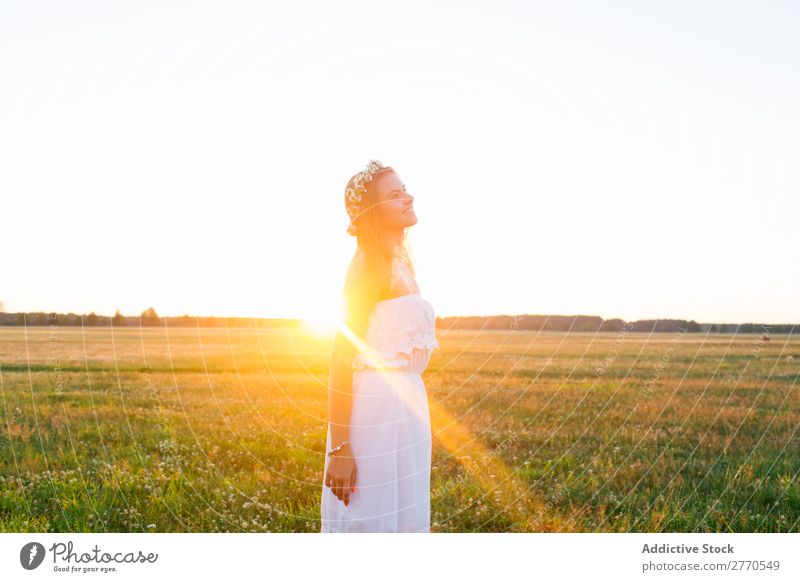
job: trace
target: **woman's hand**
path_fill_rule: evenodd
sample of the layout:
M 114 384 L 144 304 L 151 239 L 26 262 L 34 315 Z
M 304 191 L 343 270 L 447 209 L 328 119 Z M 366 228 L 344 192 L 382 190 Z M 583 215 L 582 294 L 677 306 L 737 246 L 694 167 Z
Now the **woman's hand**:
M 349 503 L 350 493 L 355 491 L 356 471 L 356 464 L 349 443 L 330 457 L 327 472 L 325 476 L 325 485 L 331 488 L 333 494 L 347 506 Z

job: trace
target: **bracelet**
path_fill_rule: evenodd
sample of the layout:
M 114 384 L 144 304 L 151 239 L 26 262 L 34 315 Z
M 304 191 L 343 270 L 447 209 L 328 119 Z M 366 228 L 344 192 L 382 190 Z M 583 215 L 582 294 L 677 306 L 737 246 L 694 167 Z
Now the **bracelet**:
M 332 456 L 341 450 L 345 445 L 349 444 L 349 441 L 344 441 L 336 447 L 330 450 L 327 454 L 328 458 Z

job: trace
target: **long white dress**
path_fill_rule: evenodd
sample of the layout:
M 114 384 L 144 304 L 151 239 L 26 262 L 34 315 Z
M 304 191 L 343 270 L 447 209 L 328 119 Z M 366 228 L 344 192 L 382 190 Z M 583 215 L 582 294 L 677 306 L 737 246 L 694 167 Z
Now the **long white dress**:
M 418 292 L 378 302 L 370 315 L 365 339 L 367 345 L 354 358 L 352 409 L 349 434 L 350 446 L 355 458 L 357 474 L 355 488 L 346 507 L 323 482 L 321 505 L 321 532 L 430 532 L 431 425 L 426 388 L 421 375 L 429 363 L 432 351 L 439 347 L 435 334 L 435 316 L 433 308 Z M 331 449 L 330 425 L 327 434 L 326 451 Z M 324 478 L 330 459 L 326 454 Z

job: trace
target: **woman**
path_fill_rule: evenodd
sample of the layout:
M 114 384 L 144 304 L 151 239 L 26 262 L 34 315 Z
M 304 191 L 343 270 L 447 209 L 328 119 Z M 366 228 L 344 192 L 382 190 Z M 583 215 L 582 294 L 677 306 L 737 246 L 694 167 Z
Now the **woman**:
M 431 429 L 427 395 L 421 375 L 438 343 L 435 337 L 435 316 L 432 306 L 421 298 L 406 242 L 407 228 L 418 222 L 413 207 L 413 199 L 393 169 L 371 159 L 365 170 L 350 178 L 344 196 L 350 222 L 348 233 L 357 237 L 357 249 L 346 275 L 343 293 L 345 316 L 334 337 L 330 368 L 329 397 L 329 420 L 321 508 L 322 532 L 429 532 L 430 524 Z

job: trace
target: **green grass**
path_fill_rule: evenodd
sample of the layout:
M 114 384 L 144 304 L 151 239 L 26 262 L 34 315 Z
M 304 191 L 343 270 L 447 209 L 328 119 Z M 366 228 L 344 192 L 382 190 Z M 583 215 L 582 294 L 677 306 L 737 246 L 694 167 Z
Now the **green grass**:
M 460 440 L 436 438 L 449 429 L 435 416 L 432 485 L 433 531 L 800 532 L 800 338 L 774 335 L 764 344 L 756 336 L 588 333 L 437 331 L 441 345 L 424 376 L 430 399 L 458 421 Z M 0 327 L 0 532 L 207 532 L 318 531 L 324 446 L 329 339 L 292 331 L 241 329 L 86 328 Z

